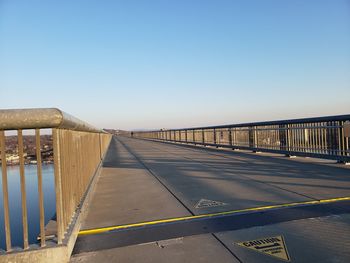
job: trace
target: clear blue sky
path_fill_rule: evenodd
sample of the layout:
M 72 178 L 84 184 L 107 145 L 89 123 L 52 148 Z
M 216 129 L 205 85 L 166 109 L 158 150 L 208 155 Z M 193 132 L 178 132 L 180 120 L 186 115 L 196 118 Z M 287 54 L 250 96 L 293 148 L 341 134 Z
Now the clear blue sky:
M 71 114 L 100 127 L 120 128 L 124 129 L 181 127 L 340 114 L 350 114 L 350 1 L 342 0 L 212 0 L 106 1 L 96 0 L 64 1 L 0 0 L 0 108 L 58 107 Z

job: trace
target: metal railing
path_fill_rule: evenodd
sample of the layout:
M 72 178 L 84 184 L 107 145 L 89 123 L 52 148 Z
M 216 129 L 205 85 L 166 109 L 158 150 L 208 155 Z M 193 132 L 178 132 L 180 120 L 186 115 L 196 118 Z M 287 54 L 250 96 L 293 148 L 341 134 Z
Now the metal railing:
M 23 249 L 27 251 L 30 245 L 28 241 L 28 229 L 27 206 L 25 167 L 24 157 L 23 134 L 23 130 L 35 130 L 35 139 L 38 191 L 40 227 L 40 247 L 46 246 L 44 199 L 43 193 L 42 156 L 40 141 L 41 129 L 50 129 L 52 134 L 56 212 L 57 227 L 54 240 L 58 244 L 62 244 L 62 242 L 67 236 L 66 234 L 72 222 L 78 208 L 102 159 L 111 139 L 112 135 L 107 133 L 73 117 L 57 109 L 51 108 L 45 109 L 32 109 L 0 110 L 0 143 L 2 178 L 2 194 L 3 198 L 5 235 L 6 239 L 6 252 L 12 251 L 11 236 L 11 216 L 9 206 L 9 194 L 7 173 L 6 150 L 6 136 L 5 131 L 14 131 L 18 139 L 18 152 L 20 171 L 21 205 L 22 213 L 23 239 Z
M 350 115 L 343 115 L 339 116 L 333 116 L 313 118 L 273 121 L 228 125 L 205 127 L 151 131 L 133 132 L 134 137 L 193 144 L 251 150 L 257 152 L 268 152 L 285 154 L 291 156 L 300 156 L 333 159 L 342 162 L 350 162 L 349 140 L 350 134 Z

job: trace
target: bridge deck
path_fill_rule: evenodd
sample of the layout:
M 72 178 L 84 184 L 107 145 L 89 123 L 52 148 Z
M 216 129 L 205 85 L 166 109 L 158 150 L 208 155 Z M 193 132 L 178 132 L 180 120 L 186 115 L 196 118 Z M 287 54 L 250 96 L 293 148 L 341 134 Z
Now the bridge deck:
M 189 221 L 176 220 L 170 223 L 160 221 L 155 225 L 131 226 L 97 234 L 79 236 L 71 262 L 117 261 L 122 262 L 165 262 L 190 262 L 278 262 L 281 257 L 296 262 L 343 262 L 350 261 L 350 253 L 347 249 L 350 245 L 350 211 L 349 200 L 337 201 L 324 205 L 307 205 L 312 201 L 350 196 L 350 171 L 348 167 L 327 161 L 304 158 L 289 159 L 278 155 L 241 152 L 220 151 L 187 146 L 118 137 L 114 139 L 108 152 L 82 230 L 97 229 L 103 231 L 104 227 L 125 225 L 134 223 L 158 221 L 163 219 L 189 217 L 214 213 L 300 202 L 305 205 L 296 208 L 278 207 L 263 213 L 253 210 L 251 214 L 243 215 L 239 218 L 235 213 L 216 218 L 206 217 Z M 288 253 L 281 249 L 277 254 L 268 256 L 260 248 L 250 249 L 238 244 L 240 242 L 283 236 Z

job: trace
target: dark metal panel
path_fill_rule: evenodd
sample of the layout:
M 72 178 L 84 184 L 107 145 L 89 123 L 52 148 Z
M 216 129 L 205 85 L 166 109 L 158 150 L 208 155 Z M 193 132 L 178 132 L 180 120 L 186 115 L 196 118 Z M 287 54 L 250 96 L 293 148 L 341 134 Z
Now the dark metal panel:
M 343 201 L 335 203 L 318 205 L 307 205 L 299 207 L 289 207 L 266 211 L 261 211 L 247 212 L 225 216 L 214 217 L 210 218 L 181 221 L 174 223 L 166 223 L 154 225 L 129 228 L 124 230 L 118 230 L 100 234 L 79 236 L 74 248 L 73 254 L 77 254 L 86 252 L 114 248 L 174 238 L 208 233 L 212 233 L 242 229 L 258 226 L 263 226 L 295 220 L 310 218 L 348 213 L 350 212 L 350 201 Z

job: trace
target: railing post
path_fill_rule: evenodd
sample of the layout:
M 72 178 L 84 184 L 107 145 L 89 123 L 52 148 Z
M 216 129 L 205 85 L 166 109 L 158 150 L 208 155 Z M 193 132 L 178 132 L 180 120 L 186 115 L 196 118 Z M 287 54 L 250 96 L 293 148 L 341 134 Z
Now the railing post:
M 279 132 L 280 146 L 280 150 L 283 151 L 290 151 L 290 144 L 289 131 L 286 125 L 279 125 Z
M 52 131 L 53 140 L 54 160 L 54 170 L 55 182 L 56 204 L 56 209 L 57 231 L 57 242 L 58 244 L 62 244 L 63 237 L 64 233 L 63 218 L 62 189 L 61 168 L 60 146 L 60 138 L 58 129 L 54 128 Z
M 337 128 L 338 140 L 338 155 L 343 156 L 345 155 L 345 138 L 344 134 L 343 123 L 342 121 L 338 121 L 337 123 L 338 129 Z
M 339 135 L 336 131 L 334 127 L 336 122 L 330 121 L 328 123 L 327 121 L 327 126 L 331 126 L 329 127 L 327 127 L 327 142 L 328 154 L 333 155 L 334 155 L 335 150 L 339 149 L 338 141 L 338 137 Z
M 253 135 L 254 139 L 253 144 L 254 142 L 254 148 L 258 148 L 258 137 L 257 126 L 255 126 L 253 127 L 254 131 Z
M 231 127 L 231 129 L 232 143 L 232 149 L 235 149 L 235 147 L 237 143 L 237 130 L 238 129 L 234 128 L 233 132 Z
M 342 126 L 343 142 L 343 150 L 344 156 L 350 156 L 350 147 L 349 143 L 350 133 L 350 121 L 344 121 L 346 122 L 342 122 Z
M 248 137 L 249 143 L 249 147 L 252 148 L 254 147 L 254 139 L 255 141 L 254 136 L 254 131 L 252 126 L 249 126 L 248 131 Z
M 37 166 L 37 170 L 38 190 L 39 207 L 40 227 L 40 237 L 41 247 L 44 247 L 46 242 L 45 237 L 45 229 L 44 202 L 43 198 L 42 167 L 41 151 L 40 134 L 40 129 L 36 129 L 35 131 L 36 141 L 36 148 Z
M 205 138 L 204 129 L 201 129 L 202 133 L 202 144 L 205 145 Z
M 103 156 L 102 152 L 101 137 L 101 133 L 97 134 L 99 135 L 99 150 L 100 160 L 102 160 L 102 154 Z
M 18 147 L 20 166 L 20 180 L 21 194 L 22 212 L 22 216 L 23 236 L 23 247 L 24 249 L 28 249 L 29 245 L 28 238 L 28 221 L 27 212 L 26 191 L 26 184 L 24 166 L 24 155 L 23 136 L 22 131 L 20 128 L 18 131 Z
M 288 125 L 283 125 L 284 131 L 283 129 L 284 139 L 284 149 L 289 152 L 291 152 L 293 150 L 292 139 L 292 132 L 289 125 L 287 124 Z
M 11 251 L 12 247 L 11 246 L 11 231 L 10 224 L 9 207 L 8 188 L 7 171 L 6 154 L 5 133 L 4 131 L 0 131 L 0 147 L 1 155 L 2 177 L 2 186 L 3 196 L 4 218 L 5 232 L 6 246 L 6 250 L 7 252 Z
M 216 146 L 217 143 L 216 136 L 216 130 L 214 127 L 213 132 L 213 142 Z

